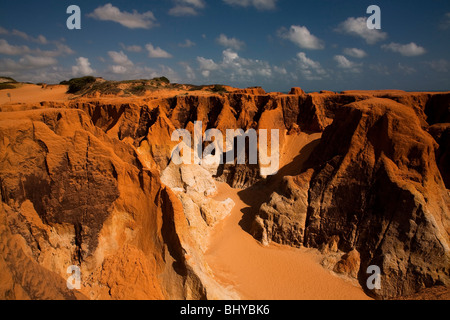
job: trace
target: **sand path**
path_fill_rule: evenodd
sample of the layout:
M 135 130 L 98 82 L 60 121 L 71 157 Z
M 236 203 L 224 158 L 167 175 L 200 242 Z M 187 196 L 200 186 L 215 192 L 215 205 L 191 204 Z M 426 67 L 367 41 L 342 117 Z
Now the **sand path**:
M 329 300 L 352 299 L 370 299 L 364 293 L 361 288 L 323 268 L 320 264 L 320 257 L 317 250 L 303 248 L 299 249 L 273 244 L 267 247 L 263 246 L 244 230 L 246 222 L 260 204 L 266 200 L 272 191 L 275 183 L 250 190 L 239 190 L 233 189 L 224 183 L 218 183 L 219 195 L 215 198 L 221 201 L 231 197 L 236 204 L 230 216 L 215 227 L 210 238 L 209 248 L 205 254 L 206 260 L 215 274 L 216 279 L 224 285 L 233 286 L 243 299 L 258 300 L 285 300 L 324 299 Z M 283 175 L 296 173 L 317 144 L 317 140 L 320 136 L 303 134 L 286 143 L 291 147 L 282 155 L 282 161 L 286 164 L 275 179 L 280 179 Z

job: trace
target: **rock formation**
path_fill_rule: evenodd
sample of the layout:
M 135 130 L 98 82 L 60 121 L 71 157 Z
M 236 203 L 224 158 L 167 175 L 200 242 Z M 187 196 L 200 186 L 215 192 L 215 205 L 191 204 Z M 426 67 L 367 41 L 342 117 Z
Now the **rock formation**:
M 254 235 L 265 235 L 263 242 L 273 241 L 298 246 L 321 247 L 335 237 L 339 239 L 339 249 L 345 252 L 356 250 L 362 255 L 358 277 L 363 284 L 368 276 L 365 271 L 369 265 L 378 265 L 382 271 L 382 289 L 374 293 L 376 297 L 390 298 L 413 293 L 423 288 L 439 284 L 449 285 L 450 260 L 449 241 L 450 223 L 449 206 L 449 195 L 436 164 L 435 151 L 438 147 L 434 139 L 422 129 L 421 122 L 414 109 L 388 99 L 373 98 L 349 104 L 338 109 L 333 122 L 324 132 L 321 142 L 314 152 L 308 166 L 303 173 L 295 177 L 286 177 L 280 191 L 273 194 L 269 202 L 261 206 L 259 216 L 254 225 Z M 345 263 L 339 263 L 334 267 L 337 271 L 344 269 Z
M 215 201 L 215 181 L 225 181 L 237 189 L 273 181 L 262 176 L 259 165 L 231 164 L 214 167 L 196 165 L 176 166 L 171 161 L 171 154 L 178 141 L 170 141 L 174 129 L 185 129 L 193 133 L 194 121 L 203 121 L 202 132 L 215 127 L 225 133 L 227 129 L 278 129 L 280 133 L 280 150 L 289 150 L 288 137 L 303 133 L 323 133 L 323 137 L 305 166 L 295 171 L 302 173 L 285 177 L 267 202 L 262 205 L 252 224 L 252 235 L 266 244 L 272 241 L 288 245 L 320 248 L 328 258 L 323 264 L 336 272 L 358 278 L 361 284 L 365 284 L 367 266 L 378 265 L 382 272 L 382 289 L 368 293 L 380 298 L 407 296 L 434 285 L 449 285 L 449 176 L 448 159 L 450 93 L 414 93 L 378 91 L 327 92 L 306 94 L 298 88 L 289 95 L 266 93 L 260 88 L 251 88 L 240 91 L 228 89 L 228 93 L 182 91 L 146 95 L 141 98 L 90 96 L 69 100 L 0 105 L 0 268 L 0 299 L 199 299 L 238 298 L 235 292 L 218 284 L 203 257 L 211 227 L 226 216 L 234 205 L 232 201 Z M 67 290 L 67 268 L 72 265 L 80 267 L 82 278 L 82 290 Z

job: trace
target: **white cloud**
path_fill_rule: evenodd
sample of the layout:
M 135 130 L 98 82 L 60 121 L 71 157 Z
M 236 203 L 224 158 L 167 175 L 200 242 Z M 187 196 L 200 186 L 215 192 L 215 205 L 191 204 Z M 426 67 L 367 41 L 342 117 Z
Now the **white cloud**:
M 156 19 L 153 13 L 149 11 L 142 13 L 138 13 L 135 9 L 132 13 L 126 12 L 122 12 L 119 8 L 115 7 L 110 3 L 106 4 L 97 8 L 91 13 L 87 16 L 100 20 L 105 21 L 111 21 L 116 22 L 128 28 L 132 29 L 141 28 L 145 29 L 149 29 L 157 25 L 156 23 Z
M 227 48 L 230 48 L 236 50 L 240 50 L 245 46 L 245 42 L 242 41 L 236 38 L 228 38 L 225 34 L 221 34 L 216 40 L 219 44 Z
M 363 64 L 359 64 L 351 61 L 346 58 L 345 56 L 341 55 L 336 55 L 335 57 L 334 55 L 334 60 L 338 63 L 338 67 L 342 69 L 346 69 L 348 71 L 352 72 L 357 73 L 361 71 L 359 68 Z
M 57 43 L 56 45 L 56 49 L 52 50 L 39 50 L 41 49 L 32 50 L 32 52 L 38 55 L 42 56 L 53 57 L 57 57 L 63 55 L 70 55 L 75 53 L 71 48 L 64 44 Z
M 38 43 L 41 44 L 48 44 L 48 41 L 45 36 L 41 35 L 40 35 L 36 38 L 33 37 L 24 32 L 15 29 L 11 31 L 11 35 L 17 36 L 22 38 L 25 40 Z M 8 32 L 6 29 L 4 30 L 7 32 Z
M 27 41 L 37 43 L 41 45 L 46 45 L 53 44 L 56 48 L 52 50 L 41 50 L 40 48 L 32 49 L 25 45 L 21 46 L 10 45 L 6 40 L 0 38 L 0 53 L 11 55 L 22 55 L 26 53 L 31 53 L 36 56 L 55 57 L 68 54 L 66 55 L 74 54 L 74 51 L 69 47 L 60 41 L 49 41 L 45 36 L 41 35 L 35 38 L 31 36 L 24 32 L 14 29 L 12 31 L 8 31 L 7 29 L 0 27 L 0 34 L 4 34 L 19 37 Z
M 3 74 L 21 78 L 27 81 L 33 81 L 36 77 L 40 77 L 40 79 L 46 79 L 41 75 L 45 74 L 45 68 L 51 67 L 55 68 L 58 62 L 55 58 L 49 57 L 35 56 L 26 54 L 17 61 L 10 59 L 0 59 L 0 68 Z M 24 76 L 26 71 L 26 76 L 28 77 Z M 31 74 L 28 72 L 31 71 Z
M 393 43 L 391 43 L 387 45 L 382 45 L 383 50 L 388 50 L 393 52 L 400 53 L 401 55 L 409 57 L 422 55 L 426 53 L 426 49 L 420 46 L 419 46 L 413 42 L 412 42 L 408 44 L 400 44 L 392 42 Z
M 178 46 L 183 48 L 187 48 L 194 47 L 196 44 L 192 41 L 188 39 L 186 39 L 185 42 L 179 44 Z
M 119 52 L 113 51 L 109 51 L 108 54 L 114 63 L 114 65 L 110 66 L 110 70 L 115 74 L 121 74 L 137 72 L 136 71 L 134 67 L 134 63 L 130 60 L 126 54 L 121 51 Z
M 31 51 L 27 46 L 18 46 L 10 45 L 6 40 L 2 39 L 0 39 L 0 54 L 13 55 L 21 55 L 27 53 Z
M 203 0 L 178 0 L 178 2 L 183 3 L 187 5 L 190 5 L 197 8 L 204 8 L 205 6 L 205 1 Z
M 283 67 L 274 66 L 273 68 L 274 72 L 278 73 L 282 75 L 286 75 L 288 73 L 286 69 Z
M 198 15 L 198 10 L 204 8 L 205 4 L 204 0 L 175 0 L 176 5 L 172 8 L 169 10 L 169 14 L 173 16 L 194 16 Z
M 0 38 L 0 54 L 13 55 L 21 55 L 31 53 L 37 56 L 51 57 L 55 57 L 60 56 L 66 54 L 72 54 L 75 52 L 65 44 L 56 43 L 56 49 L 54 50 L 31 49 L 27 46 L 17 46 L 9 44 L 6 40 Z
M 72 66 L 72 74 L 75 76 L 79 76 L 79 75 L 83 76 L 92 75 L 95 71 L 92 69 L 89 61 L 88 58 L 82 57 L 80 57 L 76 59 L 77 64 L 74 66 Z
M 171 58 L 172 56 L 172 55 L 159 47 L 156 47 L 156 48 L 151 44 L 150 43 L 145 46 L 148 52 L 148 56 L 151 58 Z
M 109 51 L 108 54 L 115 64 L 117 64 L 123 66 L 133 66 L 133 62 L 129 60 L 128 56 L 121 51 L 119 52 L 113 51 Z
M 120 46 L 125 50 L 131 52 L 138 53 L 143 51 L 141 50 L 143 50 L 141 46 L 137 45 L 133 45 L 127 46 L 122 43 L 120 43 Z
M 121 51 L 119 52 L 113 51 L 109 51 L 108 54 L 114 63 L 114 65 L 110 66 L 111 71 L 116 74 L 124 74 L 132 70 L 134 66 L 133 61 L 129 60 L 128 56 Z
M 128 70 L 125 66 L 117 65 L 113 65 L 110 67 L 112 72 L 116 74 L 124 74 L 128 72 Z
M 357 36 L 363 39 L 369 44 L 374 44 L 387 38 L 387 33 L 381 31 L 376 29 L 369 29 L 367 26 L 367 18 L 363 17 L 356 18 L 350 17 L 345 21 L 341 23 L 335 31 L 346 34 Z
M 259 78 L 264 78 L 264 79 L 272 77 L 273 73 L 272 68 L 268 62 L 259 60 L 248 59 L 240 57 L 238 53 L 230 49 L 223 50 L 223 60 L 217 63 L 210 59 L 199 57 L 197 59 L 201 73 L 205 77 L 209 77 L 214 71 L 215 79 L 221 79 L 221 81 L 240 83 L 249 83 L 254 82 Z
M 208 59 L 201 57 L 197 57 L 197 60 L 199 64 L 200 69 L 203 71 L 210 71 L 207 73 L 209 77 L 209 72 L 212 71 L 217 70 L 219 69 L 219 65 L 215 63 L 212 59 Z
M 367 54 L 364 50 L 356 48 L 346 48 L 342 51 L 347 55 L 356 58 L 363 58 L 367 56 Z
M 198 14 L 197 10 L 194 8 L 187 6 L 175 6 L 169 10 L 169 14 L 173 16 L 194 16 Z
M 301 48 L 306 49 L 323 49 L 324 45 L 323 41 L 311 34 L 307 27 L 292 25 L 289 30 L 283 29 L 279 30 L 279 36 L 289 40 Z
M 30 68 L 41 68 L 46 67 L 57 64 L 57 60 L 54 58 L 50 57 L 34 56 L 30 55 L 26 55 L 20 59 L 19 62 L 22 66 Z
M 193 69 L 188 63 L 182 62 L 179 64 L 184 68 L 187 80 L 194 80 L 196 79 L 196 75 L 194 70 Z
M 248 7 L 252 6 L 256 8 L 258 10 L 272 10 L 276 8 L 276 4 L 278 0 L 222 0 L 226 3 L 233 6 Z
M 296 57 L 296 63 L 299 68 L 299 71 L 303 77 L 307 80 L 319 80 L 323 79 L 323 77 L 327 76 L 327 73 L 323 68 L 320 63 L 308 58 L 304 52 L 299 52 Z

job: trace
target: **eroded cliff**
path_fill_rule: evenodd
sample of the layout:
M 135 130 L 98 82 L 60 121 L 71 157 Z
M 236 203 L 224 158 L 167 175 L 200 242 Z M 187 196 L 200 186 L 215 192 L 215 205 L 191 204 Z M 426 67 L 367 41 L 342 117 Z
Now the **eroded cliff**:
M 331 253 L 327 265 L 337 272 L 346 272 L 365 282 L 367 265 L 379 265 L 384 276 L 381 290 L 376 292 L 376 297 L 387 298 L 412 294 L 423 288 L 439 284 L 449 285 L 449 230 L 448 157 L 448 125 L 450 93 L 368 92 L 320 93 L 306 94 L 298 89 L 288 95 L 268 93 L 255 89 L 222 94 L 187 93 L 162 97 L 154 96 L 135 99 L 112 97 L 81 97 L 65 102 L 47 102 L 2 106 L 0 116 L 1 265 L 3 270 L 0 294 L 2 298 L 63 299 L 195 299 L 238 298 L 232 290 L 221 287 L 215 280 L 203 257 L 205 237 L 215 222 L 226 216 L 233 204 L 216 202 L 208 198 L 212 177 L 238 188 L 246 188 L 259 183 L 278 183 L 279 180 L 263 179 L 258 165 L 229 164 L 213 168 L 182 169 L 170 163 L 171 153 L 178 142 L 170 139 L 175 129 L 186 129 L 193 133 L 195 121 L 202 121 L 204 131 L 215 127 L 225 133 L 227 129 L 278 129 L 280 133 L 280 150 L 289 150 L 288 138 L 303 133 L 323 133 L 323 137 L 299 175 L 285 177 L 268 202 L 262 205 L 251 230 L 257 239 L 267 243 L 273 241 L 290 245 L 316 247 Z M 73 292 L 66 288 L 67 268 L 70 264 L 80 266 L 82 274 L 82 290 Z

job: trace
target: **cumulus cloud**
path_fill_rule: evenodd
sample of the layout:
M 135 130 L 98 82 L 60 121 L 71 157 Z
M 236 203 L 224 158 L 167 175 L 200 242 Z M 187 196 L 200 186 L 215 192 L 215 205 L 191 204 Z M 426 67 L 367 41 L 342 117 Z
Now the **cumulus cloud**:
M 322 49 L 325 47 L 323 41 L 311 34 L 309 30 L 304 26 L 300 26 L 292 25 L 289 30 L 283 29 L 279 30 L 279 36 L 285 39 L 289 40 L 301 48 L 306 49 Z
M 286 69 L 287 68 L 276 66 L 273 67 L 274 72 L 282 75 L 287 75 L 288 73 Z
M 33 42 L 41 44 L 48 44 L 49 42 L 45 36 L 41 35 L 37 37 L 33 37 L 22 31 L 14 29 L 12 31 L 8 31 L 7 29 L 0 27 L 0 34 L 6 34 L 19 37 L 27 41 Z
M 299 69 L 300 74 L 307 80 L 320 80 L 327 76 L 327 72 L 323 68 L 320 63 L 309 58 L 308 58 L 304 52 L 299 52 L 296 57 L 296 63 Z
M 202 74 L 205 77 L 209 77 L 211 72 L 219 69 L 219 65 L 215 63 L 212 59 L 207 59 L 203 57 L 197 57 L 197 61 Z
M 356 58 L 363 58 L 367 56 L 367 54 L 364 50 L 356 48 L 345 48 L 343 51 L 345 55 L 347 55 Z
M 272 68 L 268 62 L 259 60 L 248 59 L 240 57 L 239 54 L 231 49 L 227 49 L 223 51 L 222 61 L 216 63 L 214 60 L 202 57 L 198 57 L 197 60 L 201 74 L 205 77 L 209 77 L 211 73 L 215 73 L 216 78 L 222 79 L 229 82 L 244 83 L 254 82 L 259 77 L 268 78 L 273 75 Z
M 242 41 L 236 38 L 228 38 L 225 34 L 221 34 L 216 40 L 219 44 L 227 48 L 229 48 L 239 51 L 237 50 L 241 50 L 245 45 L 245 42 Z
M 131 52 L 138 53 L 143 51 L 141 50 L 143 50 L 141 46 L 137 45 L 133 45 L 127 46 L 122 43 L 120 43 L 121 48 L 129 52 Z
M 9 44 L 6 40 L 2 39 L 0 39 L 0 54 L 11 55 L 21 55 L 27 53 L 31 51 L 29 47 L 25 46 L 17 46 Z
M 110 3 L 95 9 L 92 13 L 88 14 L 88 16 L 102 21 L 112 21 L 120 24 L 125 27 L 132 29 L 142 28 L 145 29 L 149 29 L 157 25 L 155 15 L 150 11 L 140 13 L 135 10 L 131 13 L 123 11 L 123 12 L 118 8 L 114 6 Z
M 173 16 L 194 16 L 198 14 L 197 10 L 194 8 L 186 6 L 175 6 L 169 10 L 169 14 Z
M 347 34 L 359 37 L 365 40 L 367 44 L 374 44 L 387 38 L 387 33 L 381 31 L 377 29 L 369 29 L 367 26 L 367 18 L 363 17 L 356 18 L 350 17 L 345 21 L 340 24 L 335 31 L 345 34 Z
M 45 82 L 56 83 L 71 76 L 68 72 L 60 72 L 60 69 L 57 65 L 57 59 L 50 57 L 38 57 L 30 55 L 25 55 L 17 61 L 8 58 L 6 59 L 0 59 L 0 69 L 5 76 L 10 76 L 20 81 L 35 82 Z
M 185 42 L 179 44 L 178 46 L 183 48 L 187 48 L 194 47 L 196 44 L 192 41 L 190 39 L 186 39 Z
M 108 54 L 114 63 L 111 67 L 112 72 L 118 74 L 123 74 L 127 72 L 131 68 L 134 66 L 133 62 L 129 59 L 127 55 L 121 51 L 119 52 L 113 51 L 109 51 Z
M 205 4 L 204 0 L 175 0 L 175 6 L 169 10 L 169 14 L 173 16 L 193 16 L 198 15 L 199 11 L 197 10 L 205 8 Z
M 187 79 L 190 80 L 195 80 L 196 78 L 196 74 L 194 70 L 189 64 L 184 62 L 180 62 L 180 64 L 184 69 L 186 76 Z
M 148 52 L 148 56 L 151 58 L 172 58 L 172 55 L 159 47 L 155 47 L 150 43 L 145 46 L 145 47 Z
M 363 65 L 351 61 L 346 58 L 345 56 L 341 55 L 336 55 L 335 57 L 334 55 L 334 59 L 338 64 L 338 68 L 344 69 L 351 72 L 357 73 L 361 71 L 360 68 Z
M 31 49 L 27 46 L 23 45 L 24 46 L 18 46 L 10 44 L 5 39 L 0 39 L 0 54 L 11 55 L 16 55 L 33 54 L 34 56 L 51 57 L 56 57 L 67 54 L 72 54 L 75 52 L 66 45 L 57 43 L 55 50 L 42 50 L 38 48 L 36 49 Z
M 425 48 L 419 46 L 413 42 L 412 42 L 408 44 L 401 44 L 392 42 L 392 43 L 386 45 L 382 45 L 382 49 L 394 52 L 402 54 L 401 55 L 409 57 L 418 56 L 425 54 L 426 52 Z
M 267 10 L 272 10 L 276 8 L 276 4 L 278 0 L 223 0 L 225 3 L 233 6 L 248 7 L 253 7 L 260 11 Z
M 74 66 L 72 66 L 72 74 L 75 76 L 83 76 L 92 75 L 95 71 L 92 69 L 89 61 L 88 58 L 82 57 L 80 57 L 76 59 L 77 64 Z
M 35 68 L 39 68 L 46 67 L 57 64 L 57 60 L 53 57 L 35 56 L 30 55 L 26 55 L 19 60 L 20 64 L 21 64 L 27 67 Z
M 64 44 L 57 43 L 55 49 L 53 50 L 45 50 L 37 49 L 31 51 L 37 55 L 51 57 L 56 57 L 64 55 L 70 55 L 75 53 L 71 48 Z
M 0 34 L 2 34 L 19 37 L 29 42 L 33 42 L 42 45 L 52 45 L 56 47 L 52 50 L 43 50 L 39 48 L 32 49 L 29 47 L 24 45 L 20 46 L 11 45 L 5 39 L 0 39 L 0 54 L 15 55 L 22 55 L 27 53 L 31 53 L 36 56 L 57 57 L 63 55 L 67 55 L 74 54 L 74 51 L 69 47 L 60 41 L 49 41 L 45 36 L 41 35 L 37 37 L 33 37 L 22 31 L 14 29 L 10 31 L 4 28 L 0 27 Z
M 114 63 L 125 66 L 131 66 L 134 64 L 129 60 L 128 56 L 121 51 L 119 52 L 113 51 L 109 51 L 108 54 L 113 61 Z
M 10 72 L 14 72 L 22 70 L 33 69 L 39 69 L 47 67 L 56 65 L 58 61 L 54 58 L 50 57 L 35 56 L 26 54 L 17 61 L 10 59 L 4 59 L 0 60 L 0 67 L 2 71 L 10 73 Z

